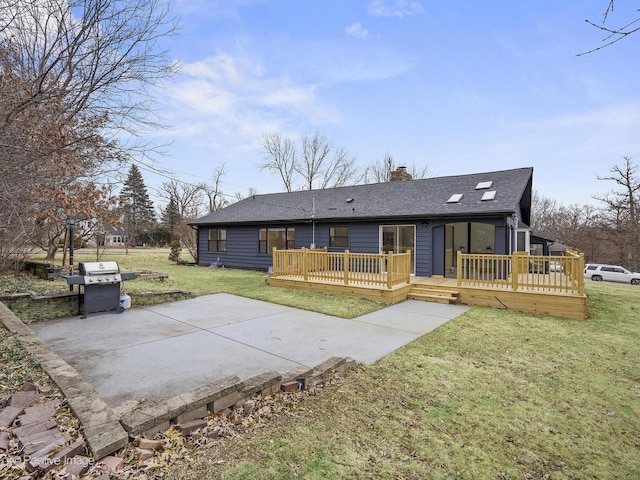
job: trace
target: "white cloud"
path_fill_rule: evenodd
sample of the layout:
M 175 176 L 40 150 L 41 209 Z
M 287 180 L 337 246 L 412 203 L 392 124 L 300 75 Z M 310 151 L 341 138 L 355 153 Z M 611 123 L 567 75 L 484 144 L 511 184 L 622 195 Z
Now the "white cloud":
M 375 56 L 356 58 L 350 58 L 349 61 L 344 61 L 340 63 L 340 68 L 325 73 L 325 77 L 329 83 L 356 82 L 384 80 L 405 74 L 413 68 L 413 64 L 411 60 L 400 55 L 394 58 L 394 52 L 388 52 L 378 51 Z
M 308 105 L 313 104 L 315 97 L 315 86 L 293 86 L 281 85 L 276 87 L 271 91 L 265 92 L 262 97 L 262 102 L 264 105 L 280 107 L 289 105 L 290 106 Z
M 297 83 L 285 75 L 269 75 L 263 65 L 245 56 L 234 56 L 228 53 L 221 53 L 196 62 L 183 65 L 182 72 L 172 87 L 168 89 L 169 95 L 167 99 L 172 105 L 166 109 L 171 112 L 169 122 L 174 125 L 174 136 L 191 137 L 204 134 L 212 141 L 214 137 L 226 137 L 236 143 L 236 147 L 243 143 L 253 145 L 265 132 L 298 129 L 305 125 L 323 123 L 336 123 L 340 117 L 332 108 L 322 104 L 316 96 L 317 84 Z
M 346 34 L 357 38 L 364 39 L 368 37 L 368 30 L 362 27 L 362 25 L 358 22 L 349 25 L 346 29 Z
M 401 17 L 424 13 L 424 9 L 421 3 L 417 1 L 407 0 L 373 0 L 369 5 L 368 12 L 373 15 L 384 16 L 394 16 Z

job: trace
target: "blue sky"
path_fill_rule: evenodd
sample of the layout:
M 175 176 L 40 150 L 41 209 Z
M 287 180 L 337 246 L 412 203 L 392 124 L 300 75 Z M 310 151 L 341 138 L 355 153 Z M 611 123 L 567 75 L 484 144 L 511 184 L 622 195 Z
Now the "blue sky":
M 591 195 L 607 193 L 614 185 L 596 179 L 628 155 L 640 163 L 640 70 L 636 63 L 640 33 L 598 52 L 579 57 L 575 55 L 602 44 L 603 33 L 586 24 L 585 19 L 600 21 L 609 0 L 478 1 L 376 0 L 173 0 L 173 9 L 183 25 L 180 34 L 164 41 L 172 57 L 181 63 L 181 71 L 159 94 L 159 111 L 171 128 L 156 135 L 157 142 L 170 143 L 167 156 L 158 157 L 154 166 L 185 182 L 210 181 L 214 169 L 225 163 L 222 191 L 229 194 L 255 188 L 260 193 L 283 191 L 279 178 L 258 168 L 263 158 L 259 140 L 266 134 L 276 132 L 294 137 L 319 131 L 336 147 L 344 148 L 363 166 L 390 153 L 397 164 L 428 166 L 431 177 L 534 166 L 534 190 L 563 204 L 597 204 Z M 638 3 L 618 1 L 606 24 L 617 27 L 635 17 Z M 165 178 L 144 170 L 144 177 L 152 195 Z

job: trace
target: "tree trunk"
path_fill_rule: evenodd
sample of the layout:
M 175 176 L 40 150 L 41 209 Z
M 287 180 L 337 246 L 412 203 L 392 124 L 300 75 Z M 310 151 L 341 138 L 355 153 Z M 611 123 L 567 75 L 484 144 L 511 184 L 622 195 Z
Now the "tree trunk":
M 45 259 L 48 261 L 55 261 L 56 254 L 58 249 L 58 245 L 51 242 L 47 247 L 47 251 Z M 65 240 L 65 246 L 66 244 L 66 238 Z M 63 262 L 64 264 L 64 260 L 63 258 Z M 65 250 L 66 252 L 66 247 Z

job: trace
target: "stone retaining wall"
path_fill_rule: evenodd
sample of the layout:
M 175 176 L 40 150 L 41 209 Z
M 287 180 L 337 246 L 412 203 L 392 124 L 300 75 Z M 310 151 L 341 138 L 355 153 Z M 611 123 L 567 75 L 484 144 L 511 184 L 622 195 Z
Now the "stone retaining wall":
M 124 415 L 120 420 L 122 425 L 131 436 L 142 435 L 152 436 L 165 431 L 173 425 L 179 425 L 206 417 L 209 411 L 214 414 L 234 406 L 242 405 L 256 395 L 267 395 L 282 391 L 307 389 L 317 385 L 335 374 L 342 376 L 348 370 L 356 367 L 357 363 L 353 359 L 341 357 L 333 357 L 315 367 L 299 366 L 282 375 L 272 370 L 242 381 L 236 376 L 229 376 L 184 393 L 136 410 Z
M 40 321 L 79 315 L 77 292 L 45 296 L 41 296 L 27 292 L 0 295 L 0 301 L 26 324 Z M 132 306 L 145 306 L 186 299 L 195 297 L 191 292 L 178 290 L 157 292 L 147 292 L 132 294 Z
M 241 405 L 256 395 L 265 395 L 279 391 L 289 391 L 310 388 L 337 374 L 341 376 L 348 370 L 357 366 L 356 361 L 352 359 L 333 357 L 315 367 L 299 366 L 281 375 L 277 372 L 270 371 L 243 381 L 236 376 L 231 376 L 209 383 L 190 391 L 124 414 L 120 419 L 100 397 L 94 387 L 84 380 L 78 372 L 44 344 L 35 333 L 1 302 L 0 305 L 0 322 L 21 341 L 25 343 L 27 351 L 36 357 L 45 371 L 61 390 L 69 406 L 82 425 L 83 435 L 94 459 L 100 459 L 125 447 L 132 437 L 139 435 L 153 435 L 176 425 L 183 433 L 207 424 L 202 420 L 210 413 L 218 413 L 230 407 Z

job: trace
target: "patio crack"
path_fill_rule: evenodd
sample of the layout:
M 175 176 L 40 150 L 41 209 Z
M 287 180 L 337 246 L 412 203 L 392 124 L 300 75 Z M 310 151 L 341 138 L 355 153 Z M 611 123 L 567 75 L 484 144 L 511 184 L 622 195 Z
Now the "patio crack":
M 263 318 L 271 317 L 280 314 L 281 312 L 256 317 L 213 327 L 207 328 L 200 327 L 191 323 L 157 312 L 151 311 L 155 314 L 188 326 L 195 328 L 200 331 L 202 331 L 244 346 L 248 347 L 252 349 L 293 363 L 297 365 L 303 365 L 303 364 L 295 360 L 241 341 L 221 334 L 213 330 L 219 328 L 233 324 L 238 324 Z M 176 338 L 194 333 L 193 331 L 170 336 L 170 338 Z M 157 340 L 152 340 L 148 342 L 143 342 L 138 345 L 141 345 L 147 343 L 151 343 Z

